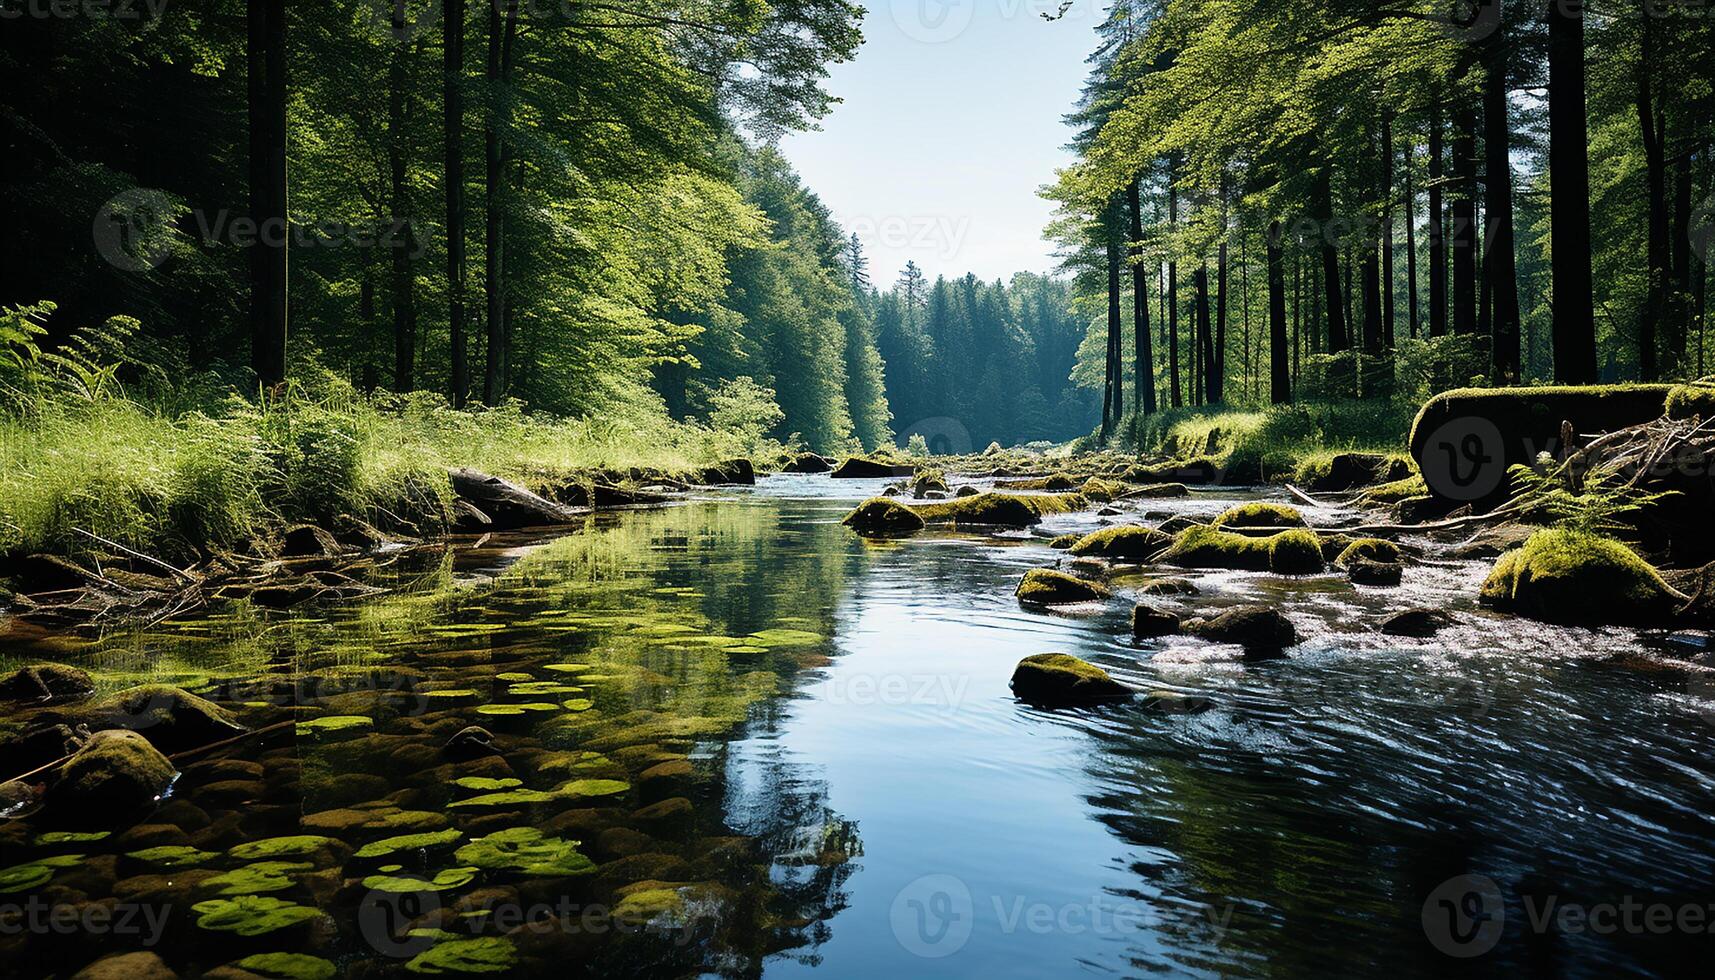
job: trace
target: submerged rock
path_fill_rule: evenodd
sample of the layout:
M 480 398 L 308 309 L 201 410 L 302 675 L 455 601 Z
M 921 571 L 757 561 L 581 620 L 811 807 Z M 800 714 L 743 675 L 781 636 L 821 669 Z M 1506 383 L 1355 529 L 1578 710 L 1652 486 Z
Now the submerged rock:
M 926 522 L 912 508 L 887 497 L 877 497 L 866 501 L 848 515 L 841 523 L 863 536 L 875 538 L 896 538 L 907 537 L 924 529 Z
M 1077 556 L 1136 562 L 1149 562 L 1173 543 L 1172 536 L 1153 528 L 1136 525 L 1122 525 L 1101 530 L 1083 537 L 1070 547 L 1070 553 Z
M 1182 625 L 1178 616 L 1145 604 L 1139 604 L 1134 607 L 1131 619 L 1133 635 L 1139 639 L 1146 639 L 1179 634 Z
M 231 713 L 209 701 L 178 688 L 165 685 L 145 685 L 118 692 L 93 702 L 76 714 L 76 720 L 92 730 L 123 729 L 139 732 L 163 752 L 179 752 L 232 738 L 249 730 L 236 721 Z
M 1273 654 L 1299 643 L 1295 626 L 1285 616 L 1271 607 L 1254 605 L 1232 609 L 1211 619 L 1187 624 L 1187 630 L 1196 636 L 1213 642 L 1243 646 L 1249 654 Z
M 1441 630 L 1454 624 L 1455 620 L 1448 614 L 1439 610 L 1429 609 L 1412 609 L 1393 615 L 1382 623 L 1381 632 L 1387 635 L 1416 638 L 1431 638 Z
M 1028 703 L 1049 707 L 1086 705 L 1127 698 L 1131 690 L 1113 679 L 1106 671 L 1095 665 L 1066 654 L 1051 653 L 1027 657 L 1018 664 L 1011 679 L 1012 690 L 1018 698 Z
M 1610 538 L 1563 529 L 1537 531 L 1520 550 L 1504 554 L 1482 587 L 1481 602 L 1500 611 L 1511 612 L 1548 622 L 1575 625 L 1648 625 L 1666 622 L 1675 610 L 1675 596 L 1658 571 L 1625 545 Z
M 1112 596 L 1106 588 L 1096 583 L 1061 572 L 1047 569 L 1035 569 L 1027 572 L 1016 591 L 1016 596 L 1021 603 L 1046 606 L 1075 604 L 1103 600 Z
M 1374 586 L 1397 586 L 1402 582 L 1404 565 L 1398 562 L 1381 562 L 1358 558 L 1347 563 L 1348 576 L 1354 584 Z
M 82 825 L 112 826 L 124 823 L 155 804 L 171 785 L 177 774 L 171 762 L 146 739 L 134 732 L 113 730 L 95 733 L 61 768 L 59 778 L 49 792 L 49 803 L 70 821 Z
M 0 700 L 50 703 L 83 697 L 94 691 L 94 683 L 89 674 L 81 669 L 56 663 L 41 663 L 25 667 L 0 677 Z
M 168 967 L 158 954 L 147 950 L 107 955 L 91 963 L 73 975 L 71 980 L 176 980 L 177 974 Z

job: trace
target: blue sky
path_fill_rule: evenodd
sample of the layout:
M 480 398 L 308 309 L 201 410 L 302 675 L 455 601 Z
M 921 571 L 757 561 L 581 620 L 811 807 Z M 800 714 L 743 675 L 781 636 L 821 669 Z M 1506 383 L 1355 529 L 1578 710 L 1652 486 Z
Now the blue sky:
M 828 87 L 843 101 L 817 131 L 785 138 L 781 149 L 846 227 L 861 234 L 870 257 L 872 278 L 882 287 L 892 282 L 907 260 L 915 260 L 931 277 L 975 272 L 987 281 L 1021 271 L 1046 271 L 1053 267 L 1052 247 L 1040 237 L 1052 210 L 1036 193 L 1071 156 L 1061 149 L 1072 134 L 1062 121 L 1080 91 L 1102 8 L 1100 0 L 1077 0 L 1061 20 L 1046 23 L 1039 14 L 1057 10 L 1061 0 L 866 0 L 865 43 L 854 62 L 833 67 Z

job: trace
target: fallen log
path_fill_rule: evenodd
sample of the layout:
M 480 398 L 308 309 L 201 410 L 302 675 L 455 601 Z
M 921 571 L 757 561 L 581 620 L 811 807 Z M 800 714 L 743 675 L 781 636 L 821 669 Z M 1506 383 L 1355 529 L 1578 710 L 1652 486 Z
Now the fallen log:
M 450 470 L 452 487 L 459 498 L 468 502 L 491 520 L 490 530 L 508 530 L 568 524 L 581 515 L 578 510 L 555 503 L 515 484 L 468 468 Z

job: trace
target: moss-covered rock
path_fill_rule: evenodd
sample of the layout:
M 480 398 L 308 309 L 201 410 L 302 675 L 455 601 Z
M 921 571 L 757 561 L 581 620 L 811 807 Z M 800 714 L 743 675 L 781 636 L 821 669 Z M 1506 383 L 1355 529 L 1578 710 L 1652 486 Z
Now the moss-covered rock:
M 49 795 L 49 803 L 69 821 L 83 826 L 120 824 L 152 806 L 165 794 L 177 774 L 170 761 L 146 739 L 134 732 L 118 730 L 96 732 L 64 765 Z
M 1126 497 L 1142 499 L 1176 499 L 1190 496 L 1191 490 L 1183 483 L 1159 483 L 1144 486 L 1130 490 L 1126 493 Z
M 1172 536 L 1153 528 L 1134 525 L 1124 525 L 1104 529 L 1085 536 L 1070 547 L 1070 553 L 1075 556 L 1134 562 L 1147 562 L 1173 544 Z
M 1028 703 L 1049 707 L 1086 705 L 1127 698 L 1131 693 L 1130 689 L 1116 681 L 1104 670 L 1095 665 L 1066 654 L 1051 653 L 1027 657 L 1018 664 L 1011 679 L 1012 690 L 1018 698 Z
M 1080 541 L 1086 536 L 1078 534 L 1067 534 L 1055 537 L 1049 541 L 1049 547 L 1056 550 L 1068 550 Z
M 878 497 L 865 501 L 841 522 L 860 535 L 875 538 L 898 538 L 907 537 L 920 531 L 926 526 L 925 521 L 911 508 L 889 497 Z
M 1608 538 L 1564 529 L 1550 529 L 1535 533 L 1521 549 L 1503 555 L 1481 589 L 1481 599 L 1486 606 L 1553 623 L 1646 625 L 1664 622 L 1673 614 L 1676 597 L 1659 572 L 1622 543 Z
M 975 496 L 922 505 L 914 508 L 917 514 L 928 523 L 948 523 L 958 526 L 1003 527 L 1021 528 L 1035 526 L 1047 515 L 1072 512 L 1087 507 L 1087 500 L 1076 494 L 1038 495 L 1018 495 L 999 493 L 986 493 Z
M 1065 605 L 1104 600 L 1112 594 L 1102 585 L 1062 572 L 1045 569 L 1035 569 L 1028 572 L 1016 590 L 1016 598 L 1023 604 L 1046 606 Z
M 1134 465 L 1125 470 L 1120 477 L 1127 483 L 1156 485 L 1171 484 L 1211 485 L 1220 483 L 1224 472 L 1220 461 L 1210 458 L 1197 458 L 1154 465 L 1140 464 Z
M 1219 528 L 1302 528 L 1307 526 L 1307 522 L 1296 508 L 1284 504 L 1265 502 L 1252 502 L 1231 507 L 1214 520 L 1213 526 Z
M 1383 563 L 1399 563 L 1404 559 L 1400 548 L 1392 542 L 1377 538 L 1361 538 L 1352 542 L 1340 552 L 1334 563 L 1338 567 L 1346 567 L 1358 560 Z
M 1077 490 L 1079 485 L 1073 477 L 1064 473 L 1056 473 L 1042 477 L 997 481 L 997 486 L 1005 489 L 1029 491 L 1062 493 Z
M 1401 480 L 1374 486 L 1362 492 L 1357 499 L 1358 504 L 1369 506 L 1395 505 L 1409 499 L 1427 496 L 1429 492 L 1427 484 L 1421 475 L 1414 474 Z
M 1286 617 L 1273 608 L 1259 605 L 1252 605 L 1232 609 L 1206 621 L 1196 621 L 1186 625 L 1187 631 L 1201 638 L 1214 642 L 1241 646 L 1250 654 L 1274 654 L 1299 643 L 1295 627 Z
M 1140 603 L 1134 607 L 1131 618 L 1133 637 L 1140 639 L 1147 639 L 1178 634 L 1182 628 L 1179 617 L 1171 613 Z
M 164 752 L 175 753 L 225 740 L 247 731 L 229 712 L 207 700 L 178 688 L 165 685 L 142 685 L 98 699 L 76 712 L 77 721 L 95 731 L 106 729 L 124 729 L 143 733 L 151 743 Z
M 855 456 L 845 460 L 832 470 L 831 477 L 835 479 L 873 479 L 913 476 L 916 467 L 910 465 L 896 464 L 877 459 Z
M 1281 532 L 1272 536 L 1260 537 L 1224 531 L 1212 527 L 1198 526 L 1180 532 L 1169 549 L 1159 557 L 1162 562 L 1190 568 L 1218 568 L 1272 572 L 1285 575 L 1314 574 L 1323 570 L 1324 565 L 1320 540 L 1314 532 L 1301 528 Z
M 1116 499 L 1127 492 L 1128 488 L 1123 483 L 1102 479 L 1098 477 L 1091 477 L 1085 481 L 1078 491 L 1089 500 L 1103 502 L 1108 502 Z
M 1686 420 L 1700 416 L 1703 420 L 1715 419 L 1715 383 L 1708 380 L 1702 380 L 1673 388 L 1666 401 L 1666 412 L 1669 417 L 1678 420 Z
M 0 677 L 0 700 L 45 703 L 59 702 L 86 696 L 94 690 L 93 680 L 88 673 L 78 668 L 55 663 L 40 663 L 27 666 Z
M 1403 480 L 1412 475 L 1412 462 L 1405 456 L 1368 452 L 1339 452 L 1314 455 L 1301 461 L 1294 475 L 1296 482 L 1315 492 L 1324 493 L 1344 492 L 1381 483 Z
M 1139 594 L 1151 596 L 1187 596 L 1200 594 L 1201 590 L 1192 582 L 1186 579 L 1174 577 L 1158 577 L 1145 580 L 1138 588 Z

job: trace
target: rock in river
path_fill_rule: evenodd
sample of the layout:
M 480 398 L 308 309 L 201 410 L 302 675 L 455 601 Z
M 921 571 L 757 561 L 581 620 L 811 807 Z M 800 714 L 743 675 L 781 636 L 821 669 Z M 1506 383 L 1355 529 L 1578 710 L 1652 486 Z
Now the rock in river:
M 1553 623 L 1577 625 L 1662 625 L 1674 614 L 1675 596 L 1658 571 L 1620 541 L 1566 529 L 1550 529 L 1536 532 L 1522 548 L 1503 555 L 1482 587 L 1481 600 L 1493 608 Z
M 1438 610 L 1428 609 L 1414 609 L 1398 613 L 1386 620 L 1380 628 L 1385 635 L 1418 638 L 1431 638 L 1440 630 L 1452 625 L 1455 621 L 1451 616 Z
M 98 700 L 77 712 L 76 720 L 93 730 L 124 729 L 143 733 L 149 741 L 164 752 L 175 753 L 221 741 L 247 731 L 228 711 L 200 697 L 168 685 L 145 685 L 118 692 Z
M 1080 539 L 1070 547 L 1070 553 L 1076 556 L 1100 558 L 1130 562 L 1147 562 L 1173 544 L 1172 536 L 1153 528 L 1134 525 L 1123 525 L 1100 530 Z
M 54 663 L 41 663 L 21 668 L 0 678 L 0 700 L 46 703 L 73 699 L 87 695 L 93 691 L 94 685 L 90 675 L 81 669 Z
M 1284 615 L 1267 606 L 1253 605 L 1232 609 L 1211 619 L 1190 624 L 1187 629 L 1198 637 L 1215 642 L 1243 646 L 1247 653 L 1258 654 L 1278 653 L 1299 643 L 1295 627 Z
M 1132 615 L 1132 628 L 1134 637 L 1141 639 L 1153 638 L 1178 634 L 1181 629 L 1180 617 L 1144 604 L 1138 604 L 1134 609 Z
M 1065 605 L 1104 600 L 1112 594 L 1101 585 L 1061 572 L 1045 569 L 1035 569 L 1028 572 L 1017 588 L 1016 596 L 1021 603 L 1046 606 Z
M 153 806 L 171 785 L 176 773 L 170 761 L 140 735 L 129 731 L 103 731 L 95 734 L 62 767 L 60 777 L 50 792 L 48 803 L 69 820 L 80 825 L 117 825 Z
M 863 503 L 846 517 L 842 522 L 860 535 L 875 538 L 890 538 L 907 537 L 925 528 L 925 521 L 910 507 L 886 497 L 876 497 Z
M 1098 666 L 1065 654 L 1050 653 L 1028 657 L 1019 663 L 1011 680 L 1011 686 L 1016 696 L 1025 702 L 1048 707 L 1086 705 L 1127 698 L 1130 694 L 1130 689 L 1116 681 Z

